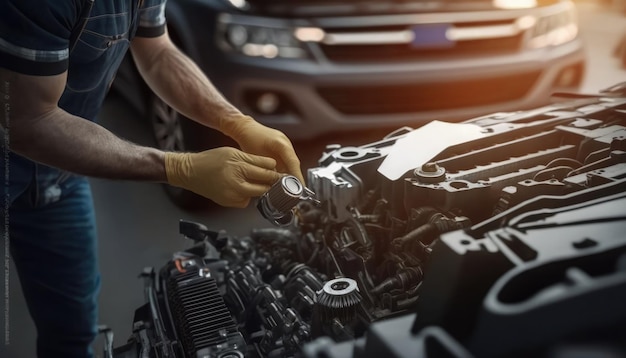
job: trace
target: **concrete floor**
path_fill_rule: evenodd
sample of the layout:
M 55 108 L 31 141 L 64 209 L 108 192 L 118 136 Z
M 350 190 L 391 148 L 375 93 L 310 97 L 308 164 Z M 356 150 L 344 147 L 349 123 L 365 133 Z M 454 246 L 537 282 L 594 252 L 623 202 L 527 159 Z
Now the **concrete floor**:
M 142 283 L 136 276 L 146 266 L 160 266 L 168 260 L 173 252 L 182 249 L 185 244 L 176 231 L 178 219 L 183 218 L 202 222 L 212 229 L 224 229 L 234 235 L 245 236 L 251 228 L 269 226 L 252 207 L 244 210 L 222 209 L 193 214 L 181 211 L 170 202 L 159 185 L 93 179 L 92 183 L 99 227 L 102 288 L 100 299 L 100 321 L 110 326 L 115 332 L 117 345 L 123 344 L 131 332 L 131 326 L 134 310 L 143 303 Z M 620 36 L 626 32 L 626 19 L 606 8 L 580 1 L 581 30 L 587 43 L 588 69 L 581 92 L 594 93 L 601 89 L 626 80 L 626 70 L 620 68 L 618 60 L 611 55 Z M 5 321 L 1 317 L 3 335 L 0 342 L 0 357 L 35 357 L 35 330 L 27 312 L 13 266 L 11 265 L 9 279 L 9 331 L 5 330 Z M 111 96 L 107 100 L 101 116 L 103 125 L 129 140 L 146 145 L 153 144 L 148 129 L 119 97 Z M 385 133 L 365 133 L 358 136 L 331 136 L 296 145 L 304 168 L 314 166 L 326 143 L 363 144 L 380 138 Z M 97 342 L 98 351 L 102 342 Z

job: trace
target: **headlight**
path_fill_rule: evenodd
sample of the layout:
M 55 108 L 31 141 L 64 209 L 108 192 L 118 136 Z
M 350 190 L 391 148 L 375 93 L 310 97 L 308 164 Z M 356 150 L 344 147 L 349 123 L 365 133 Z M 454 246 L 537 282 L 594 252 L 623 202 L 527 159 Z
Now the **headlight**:
M 306 53 L 300 41 L 294 37 L 293 29 L 285 27 L 263 25 L 255 23 L 248 18 L 247 21 L 238 21 L 233 17 L 229 15 L 224 15 L 219 18 L 217 33 L 218 35 L 217 40 L 220 47 L 226 51 L 239 53 L 247 56 L 271 58 L 301 58 L 306 57 Z
M 537 0 L 493 0 L 493 5 L 498 8 L 503 9 L 522 9 L 533 8 L 537 6 Z
M 578 29 L 576 12 L 574 6 L 570 5 L 566 10 L 537 18 L 535 25 L 530 31 L 530 39 L 527 45 L 531 48 L 541 48 L 551 46 L 557 46 L 573 40 L 578 36 Z
M 241 9 L 246 9 L 250 6 L 249 5 L 246 0 L 228 0 L 229 3 L 236 8 Z

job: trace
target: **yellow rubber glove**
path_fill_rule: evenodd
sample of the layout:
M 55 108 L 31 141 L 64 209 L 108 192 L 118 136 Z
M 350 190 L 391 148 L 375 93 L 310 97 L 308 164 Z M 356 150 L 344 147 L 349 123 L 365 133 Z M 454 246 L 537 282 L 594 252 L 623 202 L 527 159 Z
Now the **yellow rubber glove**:
M 278 172 L 291 174 L 297 177 L 303 184 L 305 183 L 300 166 L 300 160 L 296 154 L 292 144 L 285 134 L 275 129 L 270 128 L 259 123 L 249 116 L 241 115 L 223 119 L 220 123 L 220 131 L 235 140 L 244 152 L 272 158 L 276 160 L 276 168 Z
M 169 152 L 165 154 L 165 167 L 168 184 L 189 190 L 208 198 L 223 206 L 243 208 L 247 206 L 251 198 L 263 195 L 282 175 L 275 171 L 276 162 L 274 159 L 245 153 L 237 149 L 228 147 L 221 147 L 198 153 L 175 153 Z

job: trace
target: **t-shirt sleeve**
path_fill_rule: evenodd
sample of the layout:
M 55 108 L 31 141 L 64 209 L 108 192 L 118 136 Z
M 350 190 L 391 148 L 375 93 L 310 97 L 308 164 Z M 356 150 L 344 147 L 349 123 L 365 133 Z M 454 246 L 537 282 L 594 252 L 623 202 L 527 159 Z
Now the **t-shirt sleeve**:
M 74 1 L 4 0 L 0 0 L 0 66 L 16 72 L 31 75 L 54 75 L 62 73 L 68 69 L 69 45 L 71 33 L 79 18 L 79 9 Z
M 165 17 L 165 10 L 166 0 L 144 0 L 139 10 L 139 22 L 136 36 L 143 37 L 157 37 L 165 33 L 166 24 Z

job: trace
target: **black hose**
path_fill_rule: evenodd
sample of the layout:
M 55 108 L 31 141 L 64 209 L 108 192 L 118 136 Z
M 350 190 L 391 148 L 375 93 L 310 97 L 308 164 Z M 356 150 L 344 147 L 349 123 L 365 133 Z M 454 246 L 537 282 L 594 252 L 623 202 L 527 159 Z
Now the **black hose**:
M 431 223 L 420 226 L 413 230 L 404 236 L 393 239 L 391 245 L 392 249 L 396 252 L 402 252 L 408 244 L 414 241 L 422 241 L 426 239 L 434 238 L 438 233 L 437 226 Z
M 421 282 L 423 278 L 423 271 L 419 268 L 413 267 L 402 269 L 397 275 L 388 278 L 372 289 L 371 293 L 378 295 L 396 289 L 408 290 Z
M 403 236 L 392 240 L 392 249 L 397 252 L 404 250 L 408 245 L 416 241 L 420 242 L 425 245 L 429 245 L 440 235 L 447 232 L 467 227 L 472 223 L 468 220 L 457 220 L 451 219 L 440 214 L 435 214 L 431 216 L 432 222 L 423 225 Z M 436 215 L 440 215 L 440 217 L 435 218 Z
M 440 214 L 440 211 L 432 207 L 421 207 L 419 208 L 412 208 L 411 210 L 410 217 L 408 225 L 408 229 L 413 230 L 411 229 L 417 228 L 431 221 L 432 217 L 437 214 Z

